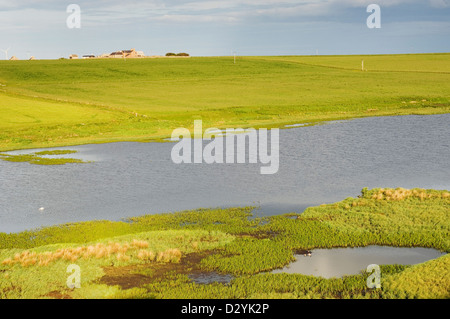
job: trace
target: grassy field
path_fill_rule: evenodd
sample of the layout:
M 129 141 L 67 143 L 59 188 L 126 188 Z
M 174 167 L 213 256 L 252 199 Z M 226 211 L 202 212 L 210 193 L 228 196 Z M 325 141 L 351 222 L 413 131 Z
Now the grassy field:
M 251 208 L 210 209 L 158 215 L 149 215 L 120 222 L 96 221 L 56 226 L 14 234 L 0 234 L 0 298 L 277 298 L 450 298 L 450 256 L 446 255 L 414 266 L 382 265 L 382 289 L 370 289 L 366 287 L 367 273 L 330 279 L 296 274 L 272 274 L 267 272 L 284 266 L 294 259 L 294 253 L 305 249 L 378 245 L 431 247 L 448 253 L 450 249 L 450 191 L 390 189 L 364 189 L 359 197 L 346 199 L 337 203 L 308 208 L 303 214 L 290 214 L 261 218 L 251 218 Z M 207 274 L 212 271 L 233 276 L 229 284 L 214 283 L 206 284 L 195 283 L 189 276 L 193 274 Z M 72 263 L 81 268 L 81 288 L 70 289 L 66 286 L 67 268 Z
M 425 54 L 420 55 L 273 57 L 239 57 L 235 65 L 230 57 L 203 57 L 184 59 L 70 60 L 0 61 L 0 151 L 18 149 L 130 140 L 143 141 L 160 140 L 169 136 L 175 127 L 193 128 L 193 119 L 202 119 L 205 127 L 281 127 L 288 124 L 384 115 L 449 113 L 450 107 L 450 54 Z M 366 71 L 361 71 L 361 59 L 364 59 Z

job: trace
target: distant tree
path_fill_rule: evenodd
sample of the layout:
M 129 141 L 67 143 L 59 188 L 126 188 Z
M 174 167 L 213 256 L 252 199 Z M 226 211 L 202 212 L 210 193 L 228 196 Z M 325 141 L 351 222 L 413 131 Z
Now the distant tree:
M 169 52 L 171 53 L 166 53 L 165 57 L 166 56 L 177 56 L 175 55 L 177 54 L 173 53 Z
M 189 54 L 187 53 L 178 53 L 177 56 L 189 56 Z

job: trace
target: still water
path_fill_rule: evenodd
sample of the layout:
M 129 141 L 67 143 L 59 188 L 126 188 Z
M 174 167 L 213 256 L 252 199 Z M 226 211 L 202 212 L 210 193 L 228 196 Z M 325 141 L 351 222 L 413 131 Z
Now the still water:
M 312 251 L 311 256 L 295 255 L 296 260 L 284 268 L 275 270 L 271 273 L 294 273 L 324 277 L 324 278 L 341 277 L 345 275 L 351 275 L 360 273 L 366 270 L 367 266 L 372 264 L 383 265 L 394 264 L 409 265 L 421 263 L 429 260 L 437 258 L 446 254 L 437 250 L 428 248 L 408 248 L 381 246 L 366 246 L 368 247 L 348 248 L 316 249 Z
M 172 143 L 136 143 L 130 142 L 61 147 L 56 149 L 73 149 L 80 153 L 68 155 L 94 162 L 86 164 L 70 164 L 59 166 L 46 166 L 0 161 L 0 232 L 15 232 L 38 227 L 69 222 L 104 219 L 117 220 L 128 217 L 206 207 L 249 206 L 260 206 L 256 214 L 264 215 L 303 211 L 306 207 L 339 201 L 347 197 L 359 195 L 362 188 L 387 187 L 450 189 L 450 115 L 382 117 L 330 122 L 323 125 L 290 128 L 280 131 L 279 171 L 272 175 L 260 175 L 260 164 L 174 164 L 171 159 Z M 12 152 L 16 154 L 37 150 Z

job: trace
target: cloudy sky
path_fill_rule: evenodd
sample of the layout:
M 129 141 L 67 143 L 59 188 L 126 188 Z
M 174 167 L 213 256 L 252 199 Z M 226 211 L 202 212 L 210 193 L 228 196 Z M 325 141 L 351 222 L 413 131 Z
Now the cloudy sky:
M 235 51 L 238 55 L 303 55 L 324 54 L 362 54 L 450 52 L 450 0 L 224 0 L 167 0 L 132 1 L 102 0 L 0 0 L 0 49 L 10 48 L 8 54 L 24 59 L 32 55 L 38 58 L 57 58 L 74 53 L 81 55 L 109 53 L 116 50 L 135 48 L 143 51 L 148 55 L 161 55 L 167 52 L 187 52 L 195 56 L 228 55 Z M 381 29 L 368 29 L 366 22 L 370 14 L 365 11 L 370 3 L 378 4 L 381 9 Z M 81 9 L 81 28 L 68 28 L 66 21 L 70 14 L 65 11 L 70 4 L 77 4 Z M 4 60 L 5 54 L 0 51 L 0 58 Z

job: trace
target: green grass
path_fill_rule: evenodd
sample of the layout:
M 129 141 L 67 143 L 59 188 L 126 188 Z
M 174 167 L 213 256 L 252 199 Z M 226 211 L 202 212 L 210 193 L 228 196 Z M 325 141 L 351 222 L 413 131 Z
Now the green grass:
M 448 113 L 450 106 L 450 54 L 415 55 L 294 57 L 240 57 L 235 65 L 229 57 L 192 58 L 188 59 L 82 60 L 0 61 L 0 104 L 0 150 L 5 150 L 130 140 L 149 141 L 169 137 L 175 127 L 193 128 L 193 119 L 203 119 L 203 127 L 281 127 L 286 124 L 322 121 L 368 116 Z M 367 71 L 360 71 L 361 58 L 365 60 Z
M 114 254 L 98 257 L 94 256 L 88 257 L 79 257 L 76 261 L 65 258 L 61 258 L 44 265 L 35 264 L 30 266 L 23 266 L 20 262 L 1 267 L 0 274 L 0 299 L 5 298 L 49 298 L 48 294 L 52 292 L 57 291 L 63 294 L 70 290 L 66 286 L 67 275 L 66 270 L 70 264 L 77 264 L 82 270 L 81 284 L 88 292 L 96 281 L 104 275 L 103 267 L 113 264 L 117 267 L 133 264 L 141 264 L 146 262 L 138 258 L 138 249 L 128 249 L 127 254 L 128 260 L 120 258 L 119 254 Z M 196 250 L 191 242 L 201 242 L 200 249 L 211 249 L 232 240 L 232 236 L 218 232 L 212 233 L 205 231 L 168 230 L 170 231 L 154 231 L 139 233 L 132 236 L 120 236 L 112 237 L 107 240 L 92 242 L 84 245 L 94 247 L 100 243 L 107 244 L 112 242 L 122 245 L 126 243 L 132 246 L 132 240 L 145 241 L 150 245 L 143 250 L 159 253 L 175 247 L 183 253 L 188 253 Z M 74 244 L 55 244 L 43 246 L 28 250 L 27 252 L 43 255 L 47 253 L 55 253 L 59 250 L 75 249 L 82 246 Z M 16 254 L 24 252 L 19 249 L 0 250 L 0 260 L 13 259 Z M 171 261 L 151 261 L 155 263 L 166 263 Z M 108 296 L 102 292 L 102 297 Z
M 355 275 L 338 278 L 326 279 L 319 277 L 283 273 L 277 274 L 264 273 L 252 276 L 244 276 L 234 279 L 228 287 L 218 283 L 203 285 L 190 282 L 186 276 L 182 275 L 170 277 L 171 281 L 158 282 L 146 286 L 147 292 L 140 291 L 137 295 L 141 297 L 168 298 L 199 299 L 220 296 L 218 298 L 239 299 L 342 299 L 352 298 L 357 299 L 363 298 L 372 299 L 386 298 L 387 291 L 373 290 L 367 288 L 366 284 L 367 274 Z M 382 265 L 381 269 L 382 277 L 382 285 L 392 276 L 401 272 L 409 267 L 398 265 Z
M 272 274 L 267 271 L 285 266 L 292 260 L 295 250 L 302 249 L 380 245 L 411 247 L 428 247 L 450 252 L 450 192 L 419 189 L 408 190 L 400 189 L 364 189 L 359 197 L 346 199 L 340 202 L 308 208 L 303 214 L 294 213 L 262 218 L 250 218 L 252 208 L 206 209 L 167 214 L 142 216 L 119 222 L 95 221 L 61 225 L 11 234 L 0 233 L 0 296 L 4 298 L 43 298 L 64 296 L 74 298 L 450 298 L 449 254 L 415 266 L 382 265 L 382 289 L 370 289 L 366 287 L 367 273 L 339 278 L 326 279 L 298 274 Z M 60 250 L 73 251 L 90 245 L 131 244 L 135 240 L 148 242 L 146 249 L 156 253 L 178 248 L 184 258 L 199 253 L 192 265 L 183 261 L 167 262 L 144 261 L 138 257 L 138 249 L 129 251 L 126 260 L 114 254 L 97 258 L 79 258 L 74 261 L 62 257 L 47 265 L 37 265 L 39 254 L 56 253 Z M 205 285 L 193 283 L 187 275 L 194 270 L 203 272 L 214 271 L 233 275 L 234 279 L 228 286 L 217 283 Z M 79 264 L 83 271 L 82 289 L 65 289 L 66 268 L 71 263 Z M 111 281 L 111 272 L 117 274 L 131 285 L 124 288 Z M 11 262 L 16 256 L 20 260 L 21 253 L 29 259 L 24 264 Z M 28 264 L 31 257 L 36 259 L 34 264 Z
M 423 299 L 428 298 L 450 298 L 450 271 L 450 256 L 446 255 L 445 257 L 430 261 L 422 264 L 414 265 L 404 271 L 389 277 L 385 282 L 388 292 L 387 297 L 402 298 L 419 298 Z
M 336 68 L 359 71 L 362 69 L 362 61 L 364 61 L 364 69 L 368 71 L 402 72 L 431 73 L 450 73 L 450 65 L 448 62 L 449 55 L 445 53 L 438 53 L 434 54 L 416 54 L 394 55 L 360 55 L 338 56 L 299 56 L 267 57 L 260 58 L 271 61 L 283 61 L 311 65 L 321 66 L 329 68 Z
M 50 151 L 44 151 L 36 152 L 33 154 L 41 156 L 44 155 L 60 155 L 73 154 L 78 152 L 74 150 L 54 150 Z

